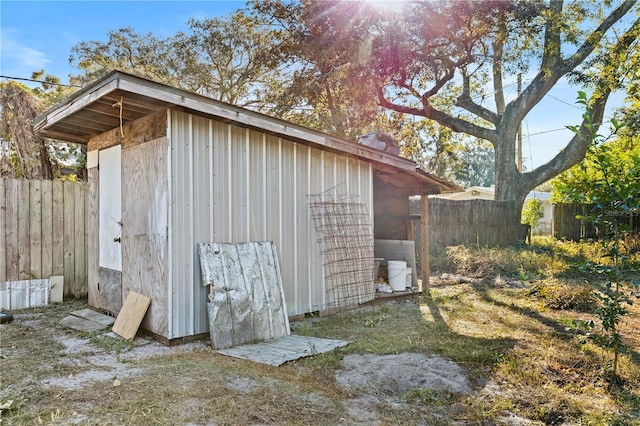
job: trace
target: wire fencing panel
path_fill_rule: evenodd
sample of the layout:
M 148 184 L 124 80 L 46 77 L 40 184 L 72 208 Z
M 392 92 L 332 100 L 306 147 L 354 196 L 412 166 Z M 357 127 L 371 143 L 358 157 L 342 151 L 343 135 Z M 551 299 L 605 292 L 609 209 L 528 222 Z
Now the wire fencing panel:
M 87 266 L 86 249 L 87 243 L 86 220 L 86 184 L 78 182 L 16 179 L 0 179 L 0 282 L 39 279 L 46 279 L 53 275 L 64 275 L 64 297 L 87 297 Z

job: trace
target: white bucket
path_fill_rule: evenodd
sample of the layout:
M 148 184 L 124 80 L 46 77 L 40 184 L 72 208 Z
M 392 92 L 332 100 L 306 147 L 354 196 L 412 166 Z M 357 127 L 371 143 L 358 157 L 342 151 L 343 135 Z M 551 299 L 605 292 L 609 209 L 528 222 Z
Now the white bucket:
M 408 288 L 412 287 L 412 269 L 411 267 L 407 267 L 406 270 L 406 288 Z
M 388 261 L 387 263 L 388 269 L 389 283 L 394 291 L 406 291 L 406 275 L 407 269 L 405 261 Z

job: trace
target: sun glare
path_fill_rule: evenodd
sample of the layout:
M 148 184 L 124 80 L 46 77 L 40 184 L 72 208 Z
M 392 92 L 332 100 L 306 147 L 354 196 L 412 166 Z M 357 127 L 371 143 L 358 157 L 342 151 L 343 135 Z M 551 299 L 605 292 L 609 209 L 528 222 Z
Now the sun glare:
M 397 11 L 402 8 L 403 4 L 407 0 L 364 0 L 364 2 L 380 10 L 389 11 Z

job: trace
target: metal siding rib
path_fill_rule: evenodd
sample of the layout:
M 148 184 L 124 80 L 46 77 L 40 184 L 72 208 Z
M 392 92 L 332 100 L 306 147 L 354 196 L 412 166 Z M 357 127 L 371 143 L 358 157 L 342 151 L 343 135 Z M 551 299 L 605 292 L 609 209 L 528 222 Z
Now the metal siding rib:
M 213 157 L 213 152 L 211 139 L 212 125 L 211 120 L 192 115 L 191 139 L 192 143 L 192 183 L 191 196 L 192 204 L 191 208 L 192 218 L 191 235 L 192 267 L 192 286 L 190 286 L 192 294 L 192 317 L 189 323 L 193 334 L 203 333 L 207 331 L 207 313 L 206 309 L 207 291 L 200 284 L 200 278 L 199 257 L 197 251 L 197 243 L 211 242 L 212 228 L 212 202 L 211 198 L 212 188 L 211 166 Z
M 252 175 L 251 160 L 251 147 L 250 130 L 245 128 L 245 144 L 244 149 L 245 153 L 244 162 L 244 167 L 246 171 L 244 179 L 245 187 L 245 191 L 244 198 L 246 215 L 245 218 L 245 232 L 244 241 L 251 241 L 251 215 L 252 211 L 251 188 L 250 184 Z
M 351 193 L 359 193 L 372 215 L 372 166 L 359 160 L 348 160 L 333 154 L 271 136 L 211 120 L 173 111 L 170 115 L 171 171 L 171 277 L 168 286 L 170 293 L 170 338 L 205 332 L 209 326 L 206 311 L 207 289 L 199 285 L 198 259 L 194 254 L 196 243 L 205 240 L 220 242 L 237 242 L 258 239 L 275 241 L 278 249 L 289 316 L 326 308 L 327 292 L 324 280 L 323 259 L 318 247 L 308 208 L 308 195 L 323 192 L 343 181 Z
M 174 177 L 172 172 L 173 168 L 173 162 L 172 147 L 174 138 L 172 133 L 174 127 L 172 124 L 173 118 L 173 114 L 171 110 L 167 108 L 167 162 L 168 190 L 168 200 L 169 204 L 167 222 L 168 226 L 167 233 L 167 246 L 168 254 L 167 277 L 166 289 L 167 323 L 167 338 L 173 335 L 173 327 L 171 319 L 173 316 L 173 310 L 172 301 L 170 297 L 173 291 L 174 274 L 173 261 L 173 225 L 172 220 L 174 216 L 173 210 L 174 206 L 173 193 Z
M 294 311 L 299 311 L 298 289 L 299 285 L 298 270 L 301 259 L 298 250 L 298 224 L 297 220 L 298 216 L 298 188 L 297 171 L 298 167 L 297 156 L 297 144 L 293 144 L 293 157 L 292 161 L 293 179 L 293 190 L 291 194 L 293 207 L 293 215 L 292 219 L 293 229 L 293 250 L 292 259 L 294 259 L 293 266 L 293 279 L 294 287 L 293 291 L 294 303 Z

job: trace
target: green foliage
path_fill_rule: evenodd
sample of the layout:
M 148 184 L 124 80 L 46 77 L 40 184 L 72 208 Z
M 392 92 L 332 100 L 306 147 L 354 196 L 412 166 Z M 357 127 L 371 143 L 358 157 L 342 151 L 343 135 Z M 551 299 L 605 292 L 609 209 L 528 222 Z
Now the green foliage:
M 267 108 L 282 93 L 281 86 L 283 82 L 281 75 L 286 67 L 278 53 L 279 31 L 265 25 L 260 19 L 238 11 L 226 16 L 218 18 L 192 19 L 188 22 L 189 32 L 181 32 L 166 38 L 160 38 L 151 33 L 145 34 L 136 33 L 133 28 L 127 27 L 109 31 L 107 41 L 82 41 L 72 48 L 70 62 L 82 72 L 74 78 L 75 82 L 85 84 L 114 69 L 118 69 L 193 92 L 205 95 L 226 102 L 259 110 Z
M 528 224 L 532 227 L 536 226 L 541 218 L 543 217 L 543 206 L 541 201 L 537 199 L 532 198 L 525 201 L 523 208 L 522 215 L 522 223 Z
M 36 135 L 33 128 L 33 120 L 48 107 L 73 92 L 73 88 L 59 85 L 59 79 L 40 70 L 32 74 L 32 79 L 43 81 L 41 87 L 29 88 L 19 83 L 9 82 L 0 84 L 0 139 L 5 145 L 1 147 L 9 155 L 0 155 L 0 176 L 31 179 L 45 179 L 60 178 L 83 179 L 85 174 L 86 147 L 76 144 L 44 139 Z
M 627 306 L 632 305 L 632 297 L 638 296 L 639 281 L 631 281 L 635 289 L 628 294 L 624 291 L 622 279 L 623 271 L 629 267 L 629 256 L 623 253 L 622 249 L 629 225 L 620 221 L 618 217 L 640 213 L 640 172 L 637 152 L 631 155 L 634 166 L 624 172 L 633 178 L 621 184 L 617 179 L 622 178 L 618 157 L 612 154 L 612 148 L 606 144 L 608 138 L 597 134 L 592 126 L 590 103 L 585 92 L 579 92 L 577 103 L 585 108 L 584 118 L 582 128 L 570 127 L 574 132 L 582 132 L 585 128 L 592 139 L 589 182 L 593 189 L 580 196 L 584 201 L 594 205 L 593 210 L 588 219 L 599 227 L 602 235 L 600 242 L 605 251 L 604 257 L 608 261 L 597 263 L 586 262 L 581 268 L 596 276 L 601 276 L 605 279 L 604 288 L 596 293 L 601 305 L 596 309 L 596 314 L 600 321 L 602 332 L 598 337 L 598 341 L 604 348 L 613 351 L 614 360 L 604 366 L 608 377 L 613 383 L 617 382 L 618 359 L 623 342 L 618 328 L 623 316 L 628 314 Z M 614 134 L 621 126 L 614 120 L 612 120 Z

